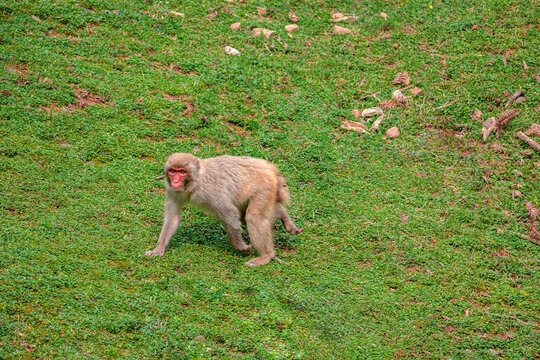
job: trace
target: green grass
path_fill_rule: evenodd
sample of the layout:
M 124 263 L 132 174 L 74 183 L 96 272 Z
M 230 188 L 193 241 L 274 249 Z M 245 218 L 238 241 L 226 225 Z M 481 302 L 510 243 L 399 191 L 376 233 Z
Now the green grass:
M 477 358 L 533 359 L 539 357 L 540 306 L 539 247 L 515 235 L 527 233 L 525 200 L 540 206 L 540 156 L 522 154 L 528 147 L 514 136 L 538 121 L 540 52 L 539 7 L 536 1 L 287 1 L 245 2 L 177 1 L 11 1 L 0 2 L 0 358 L 94 359 L 117 358 L 129 359 L 238 358 L 246 359 Z M 155 180 L 167 155 L 179 151 L 209 157 L 224 154 L 257 156 L 276 162 L 287 178 L 292 194 L 291 215 L 306 232 L 294 237 L 277 226 L 275 236 L 278 256 L 287 262 L 252 269 L 241 265 L 250 257 L 233 251 L 220 224 L 189 207 L 163 259 L 140 256 L 155 245 L 162 224 L 163 184 Z M 388 110 L 379 134 L 360 134 L 339 128 L 343 119 L 354 120 L 350 110 L 377 106 L 378 99 L 361 97 L 377 91 L 379 100 L 390 99 L 396 72 L 409 71 L 412 85 L 425 90 L 406 106 Z M 469 118 L 476 108 L 483 112 L 483 119 L 501 114 L 508 95 L 522 87 L 528 100 L 515 106 L 520 112 L 498 140 L 493 134 L 485 145 L 481 140 L 481 122 Z M 361 17 L 353 23 L 339 23 L 355 32 L 347 36 L 332 36 L 331 9 Z M 281 37 L 268 40 L 249 37 L 248 26 L 270 28 Z M 297 12 L 300 29 L 290 38 L 284 30 L 289 10 Z M 97 105 L 76 106 L 79 89 L 87 90 Z M 402 136 L 390 141 L 381 137 L 392 125 L 400 128 Z M 229 56 L 222 50 L 227 44 L 242 51 L 241 56 Z M 274 8 L 268 17 L 258 16 L 256 6 Z M 468 123 L 468 130 L 456 130 L 453 123 Z M 228 29 L 236 21 L 243 23 L 238 32 Z M 172 10 L 187 14 L 185 19 L 167 13 Z M 492 150 L 492 143 L 502 144 L 504 152 Z

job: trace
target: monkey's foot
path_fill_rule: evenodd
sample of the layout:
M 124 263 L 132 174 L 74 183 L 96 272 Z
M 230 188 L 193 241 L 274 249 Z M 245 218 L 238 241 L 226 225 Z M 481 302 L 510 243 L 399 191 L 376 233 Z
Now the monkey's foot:
M 286 226 L 286 231 L 294 235 L 301 233 L 303 230 L 304 232 L 304 228 L 299 228 L 293 225 L 291 226 Z
M 245 265 L 254 267 L 255 266 L 264 265 L 270 262 L 272 258 L 273 257 L 265 256 L 262 256 L 255 258 L 248 261 L 244 263 Z
M 164 250 L 156 249 L 152 250 L 150 250 L 145 253 L 145 255 L 151 257 L 159 255 L 159 256 L 163 256 L 164 254 Z

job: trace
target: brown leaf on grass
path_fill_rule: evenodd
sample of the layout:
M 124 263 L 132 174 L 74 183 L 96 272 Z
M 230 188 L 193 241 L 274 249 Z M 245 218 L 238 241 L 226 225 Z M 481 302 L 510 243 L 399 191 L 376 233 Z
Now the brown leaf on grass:
M 406 105 L 407 100 L 403 94 L 400 90 L 395 90 L 392 94 L 392 98 L 398 103 L 404 105 Z
M 359 86 L 359 87 L 363 86 L 366 78 L 366 76 L 363 76 L 360 81 Z
M 523 89 L 519 89 L 519 90 L 515 92 L 511 95 L 510 96 L 505 106 L 505 110 L 506 109 L 512 105 L 516 100 L 524 95 L 524 91 Z
M 241 23 L 240 22 L 236 22 L 230 25 L 230 27 L 231 30 L 236 30 L 240 28 L 241 27 Z
M 382 115 L 384 114 L 383 110 L 379 107 L 371 107 L 373 108 L 368 108 L 363 110 L 361 115 L 363 116 L 361 117 L 371 117 L 375 116 Z
M 507 66 L 507 58 L 503 55 L 502 56 L 503 65 L 506 66 Z
M 499 137 L 501 133 L 501 130 L 504 130 L 508 125 L 510 121 L 519 115 L 519 111 L 516 109 L 510 109 L 500 114 L 498 118 L 496 127 L 497 131 L 497 136 Z
M 505 151 L 504 147 L 499 143 L 494 143 L 490 145 L 490 148 L 495 151 L 500 153 L 504 153 Z
M 456 100 L 452 100 L 436 108 L 437 109 L 441 109 L 446 108 L 452 105 L 458 101 Z
M 170 13 L 176 16 L 178 16 L 182 18 L 186 18 L 186 15 L 183 13 L 182 13 L 175 11 L 170 11 Z
M 529 68 L 529 66 L 525 63 L 527 62 L 523 61 L 523 67 L 526 74 Z
M 473 30 L 477 29 L 479 26 L 478 24 L 473 24 L 475 25 L 472 25 L 471 29 L 472 27 L 472 31 Z
M 359 118 L 361 114 L 359 110 L 357 109 L 353 109 L 352 112 L 353 116 L 357 119 Z
M 483 126 L 481 131 L 483 138 L 484 143 L 492 132 L 497 128 L 497 119 L 494 117 L 489 117 L 483 124 Z
M 335 23 L 343 21 L 347 21 L 351 22 L 356 20 L 360 18 L 359 17 L 350 15 L 351 16 L 346 16 L 340 13 L 336 13 L 332 15 L 332 19 L 328 20 L 331 22 Z
M 525 131 L 525 134 L 529 136 L 536 136 L 540 137 L 540 125 L 535 123 L 531 125 L 527 131 Z
M 531 221 L 535 221 L 540 215 L 540 210 L 534 207 L 533 203 L 526 201 L 525 204 L 526 211 L 530 214 L 529 215 Z
M 417 87 L 415 87 L 410 90 L 413 95 L 418 95 L 422 93 L 423 91 L 423 90 Z
M 332 11 L 331 15 L 332 19 L 337 19 L 341 18 L 345 16 L 344 14 L 336 11 Z
M 332 30 L 333 34 L 338 35 L 352 34 L 352 32 L 351 30 L 341 26 L 335 25 Z
M 380 115 L 372 124 L 372 125 L 369 130 L 370 132 L 377 131 L 378 131 L 380 125 L 383 120 L 384 120 L 385 116 L 386 115 Z
M 262 7 L 258 7 L 256 8 L 259 15 L 264 16 L 267 14 L 267 9 Z
M 289 20 L 295 23 L 299 21 L 299 17 L 294 13 L 295 12 L 289 11 Z
M 397 138 L 400 134 L 400 132 L 398 128 L 397 127 L 393 127 L 389 129 L 388 129 L 386 133 L 386 136 L 391 139 L 393 138 Z
M 41 19 L 38 17 L 34 15 L 32 15 L 31 18 L 36 21 L 39 22 L 41 22 Z
M 380 16 L 383 17 L 386 21 L 386 19 L 388 16 L 386 13 L 382 12 L 381 11 Z
M 251 30 L 251 33 L 253 37 L 259 37 L 260 35 L 264 35 L 265 39 L 269 39 L 276 34 L 276 32 L 268 29 L 260 28 L 255 28 Z
M 478 109 L 474 109 L 474 113 L 471 115 L 471 119 L 477 121 L 481 121 L 482 119 L 482 111 Z
M 284 27 L 287 32 L 293 32 L 298 30 L 299 28 L 299 26 L 295 24 L 289 24 Z
M 346 130 L 351 130 L 362 133 L 365 132 L 367 128 L 364 124 L 357 122 L 346 120 L 345 119 L 340 127 Z
M 396 85 L 401 84 L 409 85 L 410 81 L 410 78 L 408 72 L 404 71 L 405 72 L 398 72 L 392 82 L 392 84 Z
M 393 99 L 389 99 L 391 100 L 385 100 L 378 103 L 378 105 L 385 109 L 393 109 L 400 105 Z
M 399 215 L 401 222 L 403 222 L 403 223 L 408 221 L 409 217 L 408 215 L 402 213 L 402 214 Z

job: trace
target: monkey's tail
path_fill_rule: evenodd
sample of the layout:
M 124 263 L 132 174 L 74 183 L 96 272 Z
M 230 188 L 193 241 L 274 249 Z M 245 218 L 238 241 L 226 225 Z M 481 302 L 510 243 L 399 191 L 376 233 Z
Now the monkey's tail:
M 280 204 L 288 205 L 290 201 L 290 197 L 289 190 L 284 178 L 280 176 L 278 176 L 277 189 L 277 202 L 282 203 Z

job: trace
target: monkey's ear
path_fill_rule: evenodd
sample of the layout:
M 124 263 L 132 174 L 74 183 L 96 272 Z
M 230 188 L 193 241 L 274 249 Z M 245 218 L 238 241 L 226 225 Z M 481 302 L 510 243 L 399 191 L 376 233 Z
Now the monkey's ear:
M 196 159 L 190 163 L 187 167 L 188 167 L 188 172 L 191 176 L 192 179 L 197 179 L 199 174 L 200 168 L 200 162 L 198 158 L 194 158 Z

